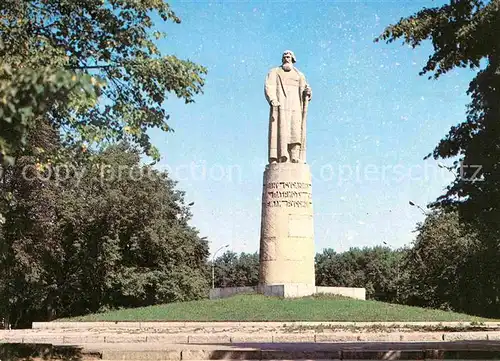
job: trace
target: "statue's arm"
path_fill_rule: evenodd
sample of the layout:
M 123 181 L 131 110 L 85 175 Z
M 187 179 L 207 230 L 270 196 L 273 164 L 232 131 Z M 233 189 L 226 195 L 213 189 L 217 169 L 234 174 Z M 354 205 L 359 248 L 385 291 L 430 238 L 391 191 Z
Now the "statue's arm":
M 301 72 L 300 74 L 300 85 L 301 89 L 304 89 L 304 96 L 307 96 L 309 101 L 311 101 L 312 97 L 312 90 L 310 86 L 307 82 L 305 77 Z
M 264 86 L 266 100 L 267 100 L 270 105 L 274 102 L 274 103 L 278 103 L 276 87 L 277 85 L 277 74 L 276 72 L 273 68 L 267 75 L 265 82 L 265 88 Z
M 313 100 L 312 99 L 312 90 L 310 86 L 306 82 L 306 96 L 307 96 L 309 101 Z

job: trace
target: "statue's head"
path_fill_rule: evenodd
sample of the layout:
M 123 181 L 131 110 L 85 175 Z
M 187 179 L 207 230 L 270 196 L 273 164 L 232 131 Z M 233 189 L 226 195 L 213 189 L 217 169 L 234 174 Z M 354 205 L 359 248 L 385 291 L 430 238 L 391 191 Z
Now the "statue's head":
M 293 64 L 296 62 L 296 58 L 294 54 L 291 50 L 286 50 L 283 52 L 282 59 L 282 65 L 285 70 L 289 70 L 293 68 Z

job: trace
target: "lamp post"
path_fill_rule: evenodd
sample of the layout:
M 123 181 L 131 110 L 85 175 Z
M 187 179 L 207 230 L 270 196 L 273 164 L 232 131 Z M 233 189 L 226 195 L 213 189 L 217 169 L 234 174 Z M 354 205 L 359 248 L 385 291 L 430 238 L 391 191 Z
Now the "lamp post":
M 229 247 L 229 244 L 226 244 L 215 251 L 212 258 L 212 289 L 216 288 L 215 287 L 215 262 L 214 264 L 216 254 L 221 250 L 225 248 Z
M 418 208 L 425 216 L 429 216 L 429 214 L 420 206 L 411 201 L 409 201 L 409 204 Z M 423 267 L 425 267 L 425 263 L 424 265 L 421 255 L 420 257 L 420 252 L 417 248 L 416 250 L 416 254 L 418 258 L 418 260 Z
M 429 214 L 419 205 L 415 203 L 410 200 L 409 203 L 412 206 L 416 207 L 426 216 Z

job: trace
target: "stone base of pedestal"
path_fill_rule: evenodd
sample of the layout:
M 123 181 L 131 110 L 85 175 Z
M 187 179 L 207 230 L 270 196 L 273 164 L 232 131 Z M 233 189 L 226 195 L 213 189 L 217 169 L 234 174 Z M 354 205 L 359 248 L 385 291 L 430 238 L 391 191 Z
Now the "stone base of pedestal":
M 211 289 L 209 299 L 217 299 L 230 297 L 239 294 L 253 294 L 257 293 L 269 296 L 288 298 L 295 298 L 309 296 L 316 294 L 324 294 L 339 295 L 361 300 L 366 300 L 366 292 L 365 288 L 339 287 L 326 287 L 302 284 L 280 284 L 276 285 L 262 285 L 254 287 L 239 287 L 217 288 Z
M 289 284 L 265 285 L 261 285 L 256 287 L 256 291 L 261 294 L 268 296 L 275 296 L 287 298 L 294 298 L 301 297 L 310 296 L 316 293 L 316 288 L 314 284 L 301 284 L 287 283 Z
M 264 173 L 263 182 L 261 228 L 260 247 L 260 270 L 259 283 L 266 286 L 279 285 L 292 285 L 287 288 L 299 290 L 293 292 L 299 294 L 312 294 L 315 280 L 314 259 L 315 255 L 314 240 L 311 173 L 308 164 L 292 163 L 278 163 L 267 165 Z

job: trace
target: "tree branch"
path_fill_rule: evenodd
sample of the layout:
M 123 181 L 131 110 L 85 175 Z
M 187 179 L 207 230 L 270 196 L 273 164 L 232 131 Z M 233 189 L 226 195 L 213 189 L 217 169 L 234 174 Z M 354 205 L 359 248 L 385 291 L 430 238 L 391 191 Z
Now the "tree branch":
M 73 70 L 93 69 L 104 69 L 120 67 L 119 65 L 96 65 L 90 66 L 84 65 L 86 66 L 77 66 L 75 67 L 71 66 L 65 67 L 66 69 Z
M 45 30 L 51 27 L 58 25 L 60 25 L 59 21 L 55 21 L 55 22 L 50 24 L 39 27 L 35 30 L 38 30 L 36 31 Z

